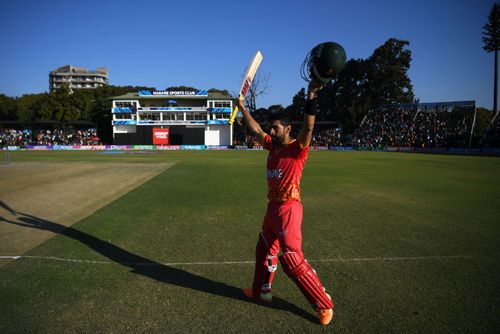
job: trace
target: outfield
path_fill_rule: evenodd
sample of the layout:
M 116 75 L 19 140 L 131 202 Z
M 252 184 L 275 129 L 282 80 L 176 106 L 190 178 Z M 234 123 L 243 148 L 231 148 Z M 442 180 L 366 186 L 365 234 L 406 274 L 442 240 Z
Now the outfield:
M 0 224 L 16 225 L 20 228 L 49 231 L 53 236 L 15 260 L 0 259 L 0 333 L 7 333 L 220 333 L 300 333 L 323 332 L 350 333 L 496 333 L 500 327 L 500 158 L 414 154 L 357 152 L 311 152 L 301 185 L 304 205 L 303 244 L 305 254 L 334 298 L 336 306 L 333 324 L 325 328 L 316 323 L 313 311 L 295 286 L 279 268 L 274 285 L 275 301 L 270 305 L 259 305 L 243 299 L 239 288 L 251 285 L 254 248 L 266 205 L 265 151 L 186 151 L 151 154 L 127 154 L 105 155 L 94 152 L 11 152 L 11 165 L 0 165 L 0 175 L 10 173 L 21 165 L 40 164 L 98 164 L 104 170 L 125 163 L 140 170 L 147 164 L 167 163 L 169 167 L 71 226 L 27 212 L 2 198 L 2 206 L 11 216 L 0 218 Z M 17 172 L 19 179 L 8 184 L 21 184 L 26 176 Z

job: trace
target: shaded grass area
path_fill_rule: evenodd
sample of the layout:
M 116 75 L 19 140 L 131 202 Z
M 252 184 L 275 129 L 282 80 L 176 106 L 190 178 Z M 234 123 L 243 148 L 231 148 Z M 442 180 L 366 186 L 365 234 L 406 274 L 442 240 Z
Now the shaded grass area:
M 105 263 L 76 263 L 37 259 L 20 259 L 0 268 L 1 333 L 40 332 L 60 333 L 67 332 L 201 332 L 248 333 L 279 332 L 400 333 L 494 333 L 500 326 L 500 235 L 499 176 L 500 158 L 442 156 L 388 153 L 359 153 L 311 152 L 301 185 L 305 211 L 303 227 L 304 251 L 337 304 L 334 325 L 324 329 L 315 323 L 314 313 L 299 291 L 280 269 L 274 287 L 275 302 L 267 307 L 243 300 L 239 289 L 250 284 L 253 268 L 252 264 L 188 265 L 169 266 L 161 263 L 251 261 L 266 204 L 265 152 L 166 152 L 148 155 L 99 155 L 94 152 L 12 152 L 13 164 L 31 161 L 95 161 L 105 168 L 108 161 L 148 162 L 177 161 L 173 167 L 68 229 L 61 229 L 57 223 L 26 215 L 22 219 L 27 227 L 57 230 L 59 235 L 31 251 L 29 255 L 100 261 Z M 430 259 L 410 259 L 425 256 L 444 256 Z M 411 257 L 388 261 L 381 258 Z M 313 262 L 330 258 L 337 261 Z M 457 255 L 467 257 L 445 258 Z

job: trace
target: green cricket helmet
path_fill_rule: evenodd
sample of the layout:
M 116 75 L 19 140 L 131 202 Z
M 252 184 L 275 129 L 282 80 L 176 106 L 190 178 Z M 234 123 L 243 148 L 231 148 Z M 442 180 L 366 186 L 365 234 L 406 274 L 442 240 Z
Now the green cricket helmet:
M 318 45 L 313 48 L 310 53 L 308 59 L 306 58 L 309 71 L 309 78 L 313 77 L 325 84 L 329 83 L 334 78 L 344 69 L 346 61 L 346 54 L 344 49 L 340 44 L 333 42 L 326 42 Z

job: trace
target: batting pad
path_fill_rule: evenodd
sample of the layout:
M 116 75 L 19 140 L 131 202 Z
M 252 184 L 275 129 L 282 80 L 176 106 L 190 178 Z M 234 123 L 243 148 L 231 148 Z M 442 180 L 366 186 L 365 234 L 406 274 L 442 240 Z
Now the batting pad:
M 264 237 L 260 233 L 256 249 L 256 254 L 255 252 L 256 260 L 255 267 L 254 278 L 252 286 L 254 293 L 257 297 L 261 292 L 271 293 L 272 282 L 274 277 L 278 262 L 277 257 L 270 254 L 271 250 Z
M 314 309 L 329 309 L 333 308 L 333 304 L 331 300 L 327 295 L 319 278 L 316 274 L 313 269 L 306 261 L 303 256 L 293 252 L 283 254 L 279 258 L 280 262 L 285 272 L 297 285 Z

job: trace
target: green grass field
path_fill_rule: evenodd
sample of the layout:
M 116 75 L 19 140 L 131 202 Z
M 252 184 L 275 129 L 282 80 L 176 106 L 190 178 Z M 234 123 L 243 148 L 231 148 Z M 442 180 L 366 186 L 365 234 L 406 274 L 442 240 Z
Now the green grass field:
M 333 324 L 325 328 L 316 323 L 314 312 L 290 279 L 279 269 L 274 284 L 275 301 L 270 305 L 260 305 L 243 299 L 239 289 L 251 284 L 254 250 L 266 206 L 265 152 L 240 151 L 230 152 L 203 151 L 199 152 L 166 152 L 144 155 L 103 155 L 92 152 L 12 152 L 12 162 L 37 161 L 93 161 L 105 167 L 109 161 L 149 162 L 174 161 L 174 166 L 66 230 L 60 231 L 57 222 L 42 222 L 36 216 L 26 220 L 27 228 L 58 230 L 60 234 L 25 254 L 41 258 L 20 258 L 0 267 L 0 333 L 254 333 L 499 333 L 500 323 L 500 158 L 412 154 L 345 152 L 311 152 L 301 184 L 304 205 L 303 250 L 334 299 L 336 306 Z M 77 262 L 49 258 L 83 260 Z

